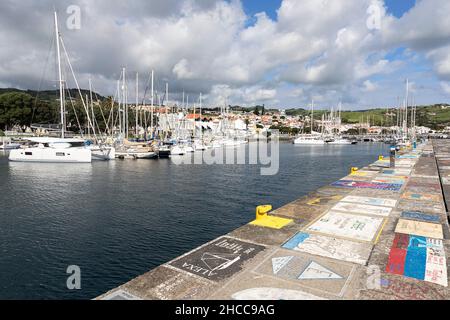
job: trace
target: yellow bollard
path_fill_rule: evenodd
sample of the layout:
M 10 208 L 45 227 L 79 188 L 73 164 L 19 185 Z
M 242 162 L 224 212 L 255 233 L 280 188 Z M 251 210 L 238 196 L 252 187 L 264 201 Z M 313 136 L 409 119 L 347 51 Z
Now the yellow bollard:
M 267 218 L 269 212 L 272 211 L 273 207 L 270 205 L 261 205 L 263 206 L 258 206 L 256 209 L 256 220 L 260 220 L 266 218 Z
M 352 167 L 351 170 L 351 174 L 356 174 L 354 173 L 358 172 L 359 168 L 355 167 Z
M 384 156 L 380 155 L 378 159 L 379 161 L 383 161 L 384 160 Z
M 256 220 L 250 223 L 252 225 L 265 228 L 277 229 L 281 229 L 288 225 L 289 224 L 293 223 L 293 219 L 287 219 L 278 217 L 270 216 L 268 214 L 272 209 L 272 205 L 264 205 L 262 206 L 258 206 L 256 209 Z

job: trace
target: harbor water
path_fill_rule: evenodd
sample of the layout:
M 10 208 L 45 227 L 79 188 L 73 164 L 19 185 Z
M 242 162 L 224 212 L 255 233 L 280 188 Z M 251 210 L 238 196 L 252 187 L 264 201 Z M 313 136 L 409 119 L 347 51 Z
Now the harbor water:
M 298 146 L 284 142 L 280 147 L 280 171 L 276 176 L 260 176 L 260 166 L 248 165 L 176 165 L 170 160 L 121 160 L 78 165 L 70 164 L 8 163 L 7 154 L 0 154 L 0 299 L 91 299 L 194 248 L 231 231 L 253 220 L 255 207 L 261 204 L 270 204 L 277 208 L 345 176 L 351 167 L 361 167 L 373 162 L 381 154 L 388 155 L 388 145 L 373 143 L 337 146 Z M 67 288 L 67 268 L 73 264 L 81 268 L 81 289 L 72 291 Z

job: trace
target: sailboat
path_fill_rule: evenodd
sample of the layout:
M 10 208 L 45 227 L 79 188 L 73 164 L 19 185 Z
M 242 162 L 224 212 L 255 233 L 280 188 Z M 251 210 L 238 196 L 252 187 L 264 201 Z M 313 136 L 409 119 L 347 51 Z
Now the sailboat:
M 341 117 L 342 111 L 342 105 L 343 104 L 339 103 L 338 111 L 338 115 L 339 116 L 335 117 L 332 109 L 331 116 L 331 121 L 334 125 L 337 121 L 338 131 L 338 133 L 330 139 L 325 141 L 327 144 L 332 145 L 353 145 L 357 144 L 357 141 L 353 140 L 353 141 L 346 139 L 342 138 L 341 131 L 342 133 L 342 115 Z
M 123 148 L 116 151 L 116 158 L 139 159 L 153 159 L 159 156 L 153 147 L 147 143 L 131 142 L 127 139 L 123 139 Z
M 325 145 L 325 141 L 320 133 L 314 132 L 314 101 L 312 101 L 311 108 L 311 134 L 305 134 L 301 135 L 296 139 L 294 140 L 294 144 L 303 145 Z
M 4 151 L 7 150 L 11 150 L 18 149 L 22 146 L 21 145 L 16 143 L 8 142 L 5 141 L 6 142 L 2 142 L 4 143 L 0 145 L 0 150 Z
M 61 50 L 60 46 L 62 42 L 58 27 L 58 19 L 56 11 L 54 14 L 55 24 L 56 43 L 58 63 L 60 112 L 61 138 L 51 138 L 47 137 L 37 138 L 30 138 L 24 139 L 29 142 L 30 146 L 24 149 L 12 150 L 9 156 L 9 161 L 24 162 L 41 162 L 64 163 L 90 163 L 92 160 L 92 154 L 91 150 L 85 147 L 85 141 L 81 139 L 65 139 L 65 108 L 64 85 L 64 80 L 62 79 Z
M 123 94 L 121 103 L 119 105 L 119 109 L 122 108 L 119 112 L 121 143 L 117 148 L 115 154 L 116 158 L 123 159 L 153 159 L 158 157 L 158 154 L 153 146 L 145 142 L 132 142 L 127 139 L 129 138 L 123 138 L 129 136 L 129 132 L 127 96 L 126 68 L 123 68 L 121 78 L 123 82 L 122 87 Z M 139 134 L 138 114 L 139 104 L 139 93 L 138 89 L 139 85 L 139 74 L 136 72 L 136 95 L 135 114 L 136 122 L 135 133 L 137 138 Z M 123 111 L 122 118 L 120 116 L 120 111 Z
M 95 117 L 93 100 L 92 89 L 92 83 L 90 78 L 89 81 L 89 86 L 90 96 L 86 98 L 86 104 L 90 109 L 88 113 L 88 118 L 91 117 L 91 118 L 88 122 L 88 131 L 89 133 L 91 123 L 92 121 L 92 130 L 96 143 L 87 145 L 87 148 L 91 150 L 92 154 L 92 160 L 98 160 L 102 161 L 115 160 L 116 156 L 116 150 L 113 146 L 106 144 L 98 143 L 98 140 L 95 127 L 96 121 Z M 91 114 L 89 117 L 89 112 Z

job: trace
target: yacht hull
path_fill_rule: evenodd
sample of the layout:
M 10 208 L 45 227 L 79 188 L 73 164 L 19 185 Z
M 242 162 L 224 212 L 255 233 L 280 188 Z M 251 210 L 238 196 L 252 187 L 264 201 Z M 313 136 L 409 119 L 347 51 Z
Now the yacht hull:
M 92 154 L 91 150 L 82 148 L 64 148 L 60 149 L 56 148 L 29 148 L 25 149 L 10 150 L 9 160 L 13 162 L 34 162 L 57 163 L 92 163 Z
M 106 148 L 95 148 L 91 149 L 92 153 L 92 160 L 102 161 L 106 161 L 113 160 L 116 158 L 116 151 L 114 147 L 108 147 Z
M 312 141 L 306 140 L 296 140 L 295 139 L 294 144 L 299 145 L 325 145 L 325 141 L 319 140 L 310 140 Z
M 0 150 L 11 150 L 20 149 L 21 147 L 21 145 L 19 144 L 5 144 L 7 145 L 3 144 L 5 145 L 0 145 Z

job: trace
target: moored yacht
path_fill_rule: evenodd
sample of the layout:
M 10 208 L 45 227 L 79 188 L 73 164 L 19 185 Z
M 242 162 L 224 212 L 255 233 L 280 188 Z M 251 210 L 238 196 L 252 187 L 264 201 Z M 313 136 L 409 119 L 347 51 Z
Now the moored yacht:
M 91 150 L 85 147 L 84 140 L 78 139 L 43 138 L 29 138 L 25 140 L 28 140 L 32 146 L 22 149 L 11 150 L 9 157 L 9 160 L 15 162 L 49 162 L 56 163 L 60 162 L 65 163 L 90 163 L 92 160 Z
M 339 138 L 335 138 L 337 139 L 332 139 L 328 141 L 327 140 L 327 144 L 332 145 L 352 145 L 357 144 L 357 141 L 353 141 L 345 139 Z
M 310 135 L 303 135 L 294 140 L 294 144 L 301 145 L 325 145 L 326 143 L 324 139 L 320 136 Z
M 185 147 L 176 145 L 172 147 L 171 152 L 171 156 L 178 156 L 185 155 L 186 153 Z
M 18 149 L 22 146 L 20 144 L 14 143 L 10 143 L 12 142 L 8 143 L 4 142 L 1 146 L 0 144 L 0 150 L 4 151 L 7 150 L 11 150 Z
M 154 148 L 150 145 L 146 143 L 141 143 L 131 142 L 127 140 L 129 139 L 124 139 L 122 148 L 115 151 L 115 155 L 117 158 L 138 159 L 152 159 L 157 157 L 158 155 Z
M 168 158 L 169 158 L 171 153 L 171 149 L 168 145 L 164 144 L 157 147 L 157 153 L 158 157 L 163 159 Z
M 65 116 L 66 112 L 65 107 L 64 82 L 61 61 L 61 47 L 62 39 L 58 27 L 58 19 L 56 11 L 54 15 L 55 23 L 57 58 L 59 81 L 59 92 L 61 136 L 60 138 L 53 138 L 47 137 L 31 138 L 25 139 L 32 145 L 23 149 L 12 150 L 9 156 L 9 161 L 24 162 L 41 162 L 64 163 L 90 163 L 92 160 L 92 153 L 90 149 L 86 147 L 85 140 L 79 139 L 65 139 Z

